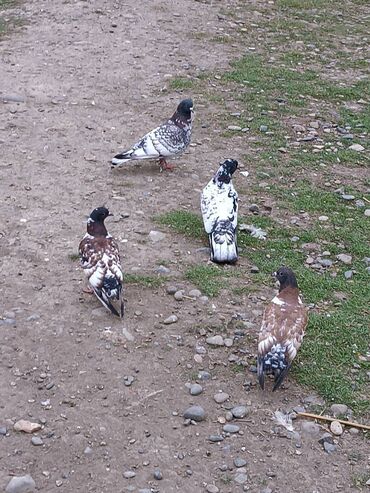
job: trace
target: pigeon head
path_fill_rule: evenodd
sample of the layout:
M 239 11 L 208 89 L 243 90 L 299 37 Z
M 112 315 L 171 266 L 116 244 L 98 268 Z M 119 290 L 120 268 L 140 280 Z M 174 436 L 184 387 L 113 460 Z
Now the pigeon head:
M 104 207 L 98 207 L 93 210 L 90 215 L 88 222 L 91 222 L 102 223 L 107 217 L 113 215 L 111 214 L 110 214 L 108 209 Z
M 289 286 L 290 287 L 298 288 L 296 277 L 293 271 L 288 267 L 280 267 L 277 271 L 273 273 L 273 276 L 279 281 L 280 285 L 279 292 L 283 290 L 285 288 Z
M 193 109 L 193 103 L 192 99 L 183 99 L 179 104 L 177 108 L 176 112 L 180 117 L 181 119 L 186 120 L 190 120 L 192 119 Z
M 238 161 L 231 159 L 227 159 L 221 165 L 217 173 L 216 177 L 219 182 L 226 183 L 230 183 L 233 174 L 236 170 L 238 165 Z

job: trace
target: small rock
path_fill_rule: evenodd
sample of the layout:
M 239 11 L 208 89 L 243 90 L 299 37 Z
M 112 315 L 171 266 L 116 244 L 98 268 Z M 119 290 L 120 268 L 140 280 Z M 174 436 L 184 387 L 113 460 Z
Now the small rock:
M 207 344 L 217 346 L 224 346 L 224 340 L 222 336 L 220 335 L 216 335 L 214 336 L 208 337 L 206 340 Z
M 5 426 L 1 426 L 0 429 L 0 435 L 2 436 L 6 436 L 7 432 L 7 428 Z
M 225 402 L 225 401 L 229 399 L 229 394 L 228 394 L 224 392 L 219 392 L 214 395 L 214 399 L 216 403 L 221 404 Z
M 234 480 L 239 484 L 243 484 L 247 482 L 248 480 L 248 476 L 244 473 L 239 473 L 235 475 Z
M 360 152 L 364 150 L 365 149 L 362 145 L 358 144 L 353 144 L 347 148 L 350 150 L 354 150 L 352 151 Z
M 208 440 L 215 443 L 220 442 L 224 440 L 224 437 L 220 435 L 210 435 L 208 439 L 210 439 Z
M 219 488 L 216 486 L 212 484 L 208 484 L 206 488 L 207 493 L 217 493 L 219 492 Z
M 244 467 L 247 463 L 248 462 L 244 459 L 239 457 L 237 457 L 234 459 L 234 463 L 235 467 L 240 468 L 240 467 Z
M 233 339 L 229 338 L 225 338 L 224 341 L 224 345 L 227 347 L 232 347 L 233 345 Z
M 355 199 L 355 196 L 347 194 L 345 194 L 341 195 L 341 197 L 342 199 L 347 201 L 351 201 Z
M 5 493 L 26 493 L 33 492 L 36 486 L 35 482 L 31 476 L 28 474 L 24 476 L 13 477 L 9 482 L 5 489 Z
M 233 413 L 234 418 L 241 419 L 245 417 L 248 411 L 247 407 L 242 405 L 238 405 L 240 406 L 235 406 L 235 407 L 231 409 L 232 415 Z
M 324 442 L 323 446 L 325 451 L 329 454 L 330 454 L 336 451 L 336 445 L 326 442 Z
M 152 230 L 149 234 L 149 239 L 154 243 L 162 241 L 166 238 L 166 234 L 165 234 L 161 232 Z
M 309 127 L 313 128 L 314 129 L 318 129 L 320 127 L 320 123 L 317 121 L 313 121 L 309 123 Z
M 134 381 L 135 380 L 133 376 L 129 375 L 130 376 L 124 376 L 123 378 L 125 387 L 126 386 L 131 386 Z
M 318 441 L 319 441 L 319 443 L 323 445 L 324 443 L 328 443 L 332 444 L 334 443 L 333 438 L 331 434 L 326 432 L 326 433 L 323 434 Z
M 235 125 L 230 125 L 226 128 L 228 128 L 228 130 L 235 131 L 241 131 L 242 129 L 242 127 Z
M 325 222 L 329 220 L 329 217 L 324 215 L 320 216 L 318 218 L 319 221 Z
M 327 268 L 332 266 L 333 262 L 332 260 L 326 258 L 324 259 L 319 259 L 320 266 L 321 264 L 323 267 L 327 267 Z
M 344 274 L 346 280 L 350 280 L 353 276 L 353 271 L 351 270 L 347 270 L 349 271 L 345 271 Z
M 194 289 L 190 291 L 189 292 L 189 296 L 194 298 L 198 298 L 202 295 L 201 291 L 197 290 L 198 289 Z
M 200 395 L 203 391 L 203 389 L 201 385 L 197 384 L 192 384 L 189 390 L 191 395 L 195 396 Z
M 352 427 L 349 429 L 349 433 L 352 435 L 358 435 L 359 433 L 359 429 L 357 428 Z
M 333 416 L 336 417 L 341 416 L 345 416 L 348 410 L 348 406 L 344 404 L 333 404 L 332 406 L 331 404 L 330 410 Z
M 204 370 L 202 370 L 198 372 L 198 379 L 204 381 L 210 380 L 212 377 L 210 373 Z
M 226 433 L 238 433 L 240 429 L 241 428 L 237 425 L 231 424 L 228 423 L 223 426 L 223 431 Z
M 163 323 L 167 325 L 175 323 L 178 321 L 178 317 L 177 316 L 173 314 L 174 315 L 171 315 L 164 320 Z
M 205 347 L 203 346 L 196 346 L 196 348 L 195 349 L 197 354 L 201 354 L 202 355 L 206 354 L 207 351 Z
M 296 236 L 294 236 L 290 238 L 291 242 L 298 242 L 300 239 L 300 237 Z
M 355 203 L 356 207 L 361 208 L 365 207 L 365 202 L 363 200 L 359 199 L 355 201 Z
M 41 429 L 41 424 L 37 423 L 35 423 L 25 420 L 21 419 L 15 423 L 13 427 L 15 431 L 22 431 L 26 433 L 33 433 Z
M 189 407 L 184 413 L 184 418 L 187 419 L 193 420 L 197 422 L 201 422 L 201 421 L 205 420 L 206 414 L 204 410 L 201 406 L 194 405 L 194 406 Z
M 251 204 L 249 208 L 249 211 L 255 214 L 258 214 L 259 210 L 259 208 L 257 204 Z
M 156 267 L 155 272 L 161 275 L 167 275 L 171 273 L 170 269 L 162 265 L 160 265 L 157 269 Z
M 43 445 L 43 441 L 40 437 L 36 436 L 33 436 L 31 439 L 31 441 L 32 445 L 37 446 L 41 446 Z
M 130 470 L 128 470 L 123 473 L 124 478 L 129 479 L 135 478 L 136 474 L 134 471 Z
M 350 265 L 352 262 L 352 256 L 348 254 L 342 253 L 343 254 L 338 254 L 336 257 L 337 259 L 347 265 Z
M 5 96 L 0 96 L 1 100 L 5 103 L 10 102 L 15 102 L 20 103 L 25 101 L 24 97 L 19 95 L 3 95 Z
M 273 490 L 271 488 L 267 487 L 265 488 L 264 489 L 259 492 L 261 493 L 273 493 Z
M 88 456 L 92 455 L 93 451 L 91 447 L 87 446 L 84 451 L 84 453 L 87 457 Z
M 332 421 L 330 425 L 330 430 L 334 435 L 339 436 L 343 434 L 343 428 L 340 422 L 338 421 Z
M 174 295 L 178 290 L 176 286 L 167 286 L 166 290 L 167 294 L 172 295 Z
M 176 301 L 182 301 L 184 298 L 184 292 L 183 290 L 179 290 L 174 293 L 174 297 Z
M 154 478 L 154 479 L 158 480 L 162 480 L 163 479 L 163 475 L 160 469 L 155 469 L 153 474 Z
M 312 421 L 301 421 L 301 432 L 307 435 L 317 436 L 320 434 L 321 430 L 320 426 L 316 423 Z
M 265 125 L 261 125 L 260 127 L 260 131 L 262 132 L 266 132 L 268 131 L 268 127 Z
M 259 269 L 257 266 L 252 266 L 250 270 L 251 273 L 259 273 L 260 270 Z
M 366 217 L 370 217 L 370 209 L 366 209 L 364 212 L 364 214 Z

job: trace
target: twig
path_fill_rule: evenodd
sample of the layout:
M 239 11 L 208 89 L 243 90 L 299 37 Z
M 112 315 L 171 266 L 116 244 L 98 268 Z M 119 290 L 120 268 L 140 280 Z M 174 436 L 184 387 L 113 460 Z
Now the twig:
M 330 422 L 337 421 L 342 424 L 348 426 L 352 427 L 366 430 L 370 430 L 370 426 L 369 425 L 365 425 L 353 422 L 334 418 L 325 416 L 317 415 L 317 414 L 302 412 L 300 412 L 296 414 L 299 417 L 305 417 Z
M 149 394 L 138 401 L 137 401 L 133 403 L 129 406 L 124 409 L 127 410 L 128 410 L 141 404 L 146 400 L 157 395 L 158 394 L 162 393 L 164 390 L 165 389 L 160 389 Z

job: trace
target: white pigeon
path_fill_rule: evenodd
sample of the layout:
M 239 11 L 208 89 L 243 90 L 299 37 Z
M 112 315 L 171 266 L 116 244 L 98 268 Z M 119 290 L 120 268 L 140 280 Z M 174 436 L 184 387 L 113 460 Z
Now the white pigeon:
M 148 133 L 143 137 L 128 150 L 116 155 L 112 160 L 112 167 L 121 165 L 131 160 L 158 159 L 161 168 L 172 170 L 174 165 L 166 162 L 166 158 L 172 157 L 183 153 L 190 143 L 192 129 L 193 111 L 193 101 L 190 99 L 185 99 L 181 101 L 172 117 L 158 127 Z
M 236 227 L 237 229 L 238 198 L 238 194 L 234 188 L 231 180 L 233 174 L 237 168 L 238 162 L 232 159 L 227 159 L 219 168 L 213 179 L 209 182 L 203 190 L 201 197 L 201 208 L 205 230 L 209 236 L 209 240 L 211 251 L 211 261 L 218 263 L 236 263 L 238 255 Z
M 115 315 L 122 318 L 124 313 L 124 306 L 122 292 L 123 275 L 120 261 L 120 257 L 117 243 L 107 231 L 104 221 L 107 217 L 113 215 L 104 207 L 100 207 L 93 210 L 87 222 L 87 232 L 80 243 L 79 248 L 80 262 L 90 285 L 94 293 L 101 303 Z M 119 307 L 117 310 L 113 303 L 119 301 Z

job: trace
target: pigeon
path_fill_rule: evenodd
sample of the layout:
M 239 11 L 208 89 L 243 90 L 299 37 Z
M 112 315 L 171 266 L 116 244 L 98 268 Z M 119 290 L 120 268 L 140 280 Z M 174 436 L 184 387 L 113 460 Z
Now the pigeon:
M 87 231 L 79 246 L 80 263 L 88 279 L 88 282 L 94 293 L 101 303 L 115 315 L 122 318 L 124 313 L 124 305 L 122 295 L 122 291 L 123 275 L 120 260 L 118 246 L 116 242 L 107 231 L 104 220 L 111 215 L 106 207 L 98 207 L 92 211 L 87 222 Z M 117 309 L 112 302 L 118 301 L 119 308 Z
M 180 154 L 184 152 L 190 143 L 192 128 L 192 122 L 194 113 L 193 108 L 193 101 L 190 99 L 185 99 L 181 101 L 172 117 L 164 123 L 147 134 L 134 144 L 132 148 L 116 155 L 112 160 L 112 167 L 121 165 L 131 160 L 158 159 L 161 168 L 172 170 L 175 166 L 167 162 L 166 158 L 172 157 Z
M 236 228 L 237 226 L 238 201 L 238 195 L 233 186 L 231 179 L 233 174 L 237 168 L 238 162 L 232 159 L 227 159 L 219 168 L 213 179 L 204 187 L 201 197 L 201 208 L 205 230 L 209 238 L 211 253 L 211 260 L 216 263 L 235 263 L 238 257 Z
M 272 300 L 270 304 L 266 307 L 263 317 L 262 324 L 259 336 L 258 347 L 257 370 L 259 382 L 262 389 L 264 389 L 264 380 L 265 374 L 273 374 L 275 379 L 273 389 L 274 391 L 279 388 L 287 374 L 302 342 L 304 336 L 308 318 L 307 308 L 303 304 L 301 300 L 295 275 L 291 269 L 287 267 L 281 267 L 278 271 L 273 274 L 280 283 L 279 292 Z

